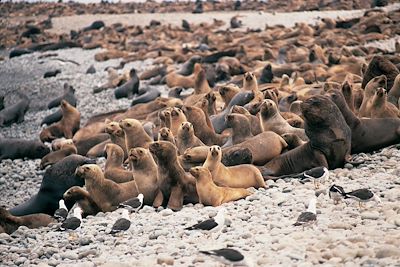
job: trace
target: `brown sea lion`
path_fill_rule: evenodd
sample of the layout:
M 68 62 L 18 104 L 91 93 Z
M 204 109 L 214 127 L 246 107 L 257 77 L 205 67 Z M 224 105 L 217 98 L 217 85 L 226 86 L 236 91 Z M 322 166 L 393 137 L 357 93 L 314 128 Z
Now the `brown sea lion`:
M 260 118 L 261 128 L 265 131 L 273 131 L 280 135 L 286 133 L 293 133 L 299 136 L 303 140 L 307 142 L 308 138 L 304 130 L 304 129 L 297 128 L 290 126 L 286 120 L 282 116 L 278 110 L 275 102 L 271 100 L 267 99 L 262 102 L 260 110 Z
M 253 115 L 245 108 L 241 106 L 234 105 L 232 108 L 231 112 L 245 115 L 250 122 L 251 128 L 251 132 L 253 135 L 253 136 L 261 133 L 262 131 L 259 118 L 257 116 Z
M 225 107 L 227 107 L 232 99 L 236 94 L 240 92 L 240 88 L 235 85 L 224 85 L 226 86 L 221 86 L 218 90 L 218 91 L 222 98 L 225 104 Z
M 179 154 L 183 154 L 184 153 L 186 149 L 199 146 L 205 146 L 205 145 L 199 138 L 195 136 L 194 132 L 194 128 L 192 124 L 189 122 L 183 122 L 180 127 L 178 131 L 178 134 L 176 140 L 176 145 L 178 149 Z
M 373 119 L 365 118 L 359 118 L 349 109 L 342 93 L 336 90 L 330 90 L 327 94 L 330 98 L 339 108 L 351 130 L 352 133 L 351 138 L 351 153 L 370 152 L 400 142 L 400 119 L 396 118 Z
M 84 188 L 77 186 L 73 186 L 66 191 L 63 196 L 63 199 L 72 203 L 78 203 L 78 204 L 81 208 L 83 212 L 83 217 L 85 217 L 89 215 L 95 215 L 101 210 L 93 200 L 90 195 Z
M 399 109 L 393 104 L 387 101 L 388 96 L 386 90 L 382 88 L 378 88 L 376 91 L 374 96 L 371 101 L 371 105 L 370 110 L 371 118 L 398 118 L 399 116 Z
M 139 148 L 130 149 L 128 160 L 129 158 L 130 167 L 137 185 L 139 192 L 144 195 L 144 204 L 149 205 L 153 205 L 155 208 L 161 205 L 163 201 L 163 197 L 159 187 L 160 180 L 158 178 L 158 167 L 148 149 L 137 147 Z
M 252 135 L 251 130 L 250 122 L 245 115 L 232 113 L 226 116 L 227 126 L 228 128 L 232 128 L 232 133 L 231 140 L 232 145 L 238 144 L 254 136 Z
M 252 91 L 254 93 L 254 97 L 252 101 L 249 103 L 259 102 L 263 100 L 264 100 L 264 96 L 262 92 L 259 90 L 256 76 L 251 72 L 248 72 L 244 74 L 243 79 L 243 86 L 242 90 L 248 91 Z
M 77 154 L 77 149 L 75 145 L 73 143 L 72 139 L 66 139 L 61 145 L 60 149 L 52 152 L 43 157 L 40 164 L 40 169 L 44 169 L 45 167 L 53 164 L 56 163 L 64 158 L 69 155 L 73 154 Z
M 158 141 L 168 141 L 174 144 L 175 144 L 175 139 L 173 135 L 171 130 L 170 129 L 166 127 L 161 127 L 158 133 Z
M 124 158 L 126 159 L 128 154 L 126 147 L 125 138 L 125 133 L 121 127 L 120 127 L 119 123 L 115 121 L 111 121 L 106 119 L 105 123 L 106 123 L 105 127 L 105 131 L 110 137 L 111 142 L 119 146 L 123 149 L 124 154 Z
M 106 160 L 105 166 L 104 177 L 113 181 L 117 183 L 123 183 L 131 181 L 134 179 L 132 172 L 127 170 L 123 166 L 124 158 L 124 154 L 122 148 L 115 144 L 110 143 L 105 146 L 105 150 Z
M 75 133 L 79 130 L 80 122 L 80 112 L 66 101 L 62 99 L 61 104 L 61 108 L 63 116 L 60 121 L 42 130 L 40 134 L 40 138 L 42 142 L 50 142 L 55 139 L 60 137 L 64 137 L 68 139 L 72 139 Z
M 180 164 L 179 166 L 177 148 L 172 143 L 164 141 L 150 143 L 149 150 L 155 158 L 158 164 L 158 174 L 160 183 L 159 186 L 162 192 L 164 201 L 168 201 L 167 206 L 173 210 L 180 210 L 184 202 L 196 203 L 198 202 L 198 198 L 195 186 L 195 182 L 194 178 L 185 172 Z
M 145 131 L 142 125 L 138 120 L 134 119 L 125 119 L 119 122 L 120 126 L 123 130 L 125 134 L 125 138 L 126 148 L 128 152 L 131 148 L 140 147 L 148 147 L 148 146 L 153 140 L 148 135 Z
M 375 78 L 376 76 L 385 75 L 387 78 L 387 87 L 385 87 L 385 89 L 389 89 L 393 86 L 396 76 L 400 73 L 396 66 L 391 62 L 384 56 L 380 55 L 375 55 L 371 60 L 364 74 L 362 82 L 362 88 L 365 88 L 368 83 L 369 83 L 371 79 Z
M 300 140 L 302 139 L 295 134 L 293 133 L 284 133 L 286 134 L 282 134 L 281 136 L 285 141 L 287 144 L 286 150 L 291 150 L 306 143 L 306 141 Z
M 391 103 L 396 105 L 397 107 L 400 95 L 400 74 L 398 75 L 397 75 L 394 81 L 393 85 L 388 94 L 388 99 Z
M 213 181 L 212 176 L 210 172 L 207 168 L 203 167 L 195 167 L 190 169 L 190 173 L 196 178 L 196 190 L 199 197 L 199 202 L 204 205 L 209 206 L 213 206 L 215 207 L 228 202 L 233 201 L 244 198 L 252 194 L 247 189 L 241 188 L 234 188 L 217 186 Z
M 86 140 L 98 134 L 104 133 L 105 124 L 103 119 L 103 121 L 101 122 L 95 122 L 88 124 L 88 123 L 83 127 L 78 130 L 74 135 L 73 139 L 74 143 L 77 143 L 83 140 Z
M 257 188 L 262 187 L 266 187 L 265 183 L 259 170 L 255 166 L 248 164 L 244 164 L 236 166 L 228 167 L 224 166 L 221 162 L 222 158 L 222 149 L 218 146 L 210 146 L 208 154 L 206 160 L 202 166 L 205 167 L 211 172 L 213 180 L 216 184 L 220 186 L 224 186 L 236 188 L 247 188 L 252 187 Z
M 170 120 L 171 122 L 169 127 L 167 126 L 169 128 L 170 128 L 173 135 L 173 136 L 177 136 L 180 125 L 184 122 L 188 120 L 187 119 L 184 112 L 183 113 L 182 109 L 174 107 L 175 108 L 171 108 L 170 113 Z
M 387 79 L 385 75 L 382 75 L 375 77 L 370 80 L 365 87 L 363 100 L 360 107 L 359 112 L 359 116 L 362 117 L 370 117 L 371 115 L 371 110 L 372 100 L 374 96 L 375 92 L 379 87 L 386 88 L 387 88 Z
M 305 129 L 306 133 L 309 138 L 308 142 L 273 159 L 267 163 L 264 167 L 260 168 L 263 174 L 264 178 L 273 179 L 278 176 L 299 173 L 314 167 L 323 166 L 328 167 L 331 169 L 342 167 L 346 161 L 350 160 L 351 138 L 351 131 L 339 109 L 327 96 L 318 95 L 305 100 L 301 105 L 302 110 L 305 120 Z
M 111 180 L 105 178 L 99 166 L 92 164 L 86 164 L 77 168 L 76 173 L 77 176 L 85 180 L 85 186 L 93 200 L 103 212 L 113 211 L 117 208 L 120 203 L 136 196 L 139 194 L 137 188 L 136 182 L 134 180 L 129 182 L 118 184 Z
M 14 216 L 8 211 L 4 208 L 0 207 L 0 228 L 1 226 L 6 234 L 11 234 L 15 231 L 21 226 L 25 226 L 29 228 L 36 228 L 48 226 L 51 222 L 52 223 L 56 222 L 54 218 L 46 214 L 40 213 L 22 216 Z
M 14 104 L 6 107 L 5 108 L 0 110 L 0 127 L 8 126 L 12 124 L 13 123 L 20 123 L 24 121 L 24 117 L 26 112 L 28 111 L 30 101 L 25 95 L 21 100 Z
M 32 159 L 41 158 L 48 154 L 51 150 L 44 144 L 38 140 L 27 140 L 15 138 L 0 138 L 0 161 L 4 159 L 19 159 L 28 158 Z

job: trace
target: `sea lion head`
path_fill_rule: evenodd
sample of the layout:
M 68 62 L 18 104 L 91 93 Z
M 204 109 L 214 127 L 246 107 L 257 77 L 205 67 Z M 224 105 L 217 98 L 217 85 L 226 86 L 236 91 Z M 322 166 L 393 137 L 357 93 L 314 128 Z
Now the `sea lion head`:
M 189 171 L 191 175 L 197 179 L 198 179 L 203 175 L 211 175 L 209 170 L 208 169 L 208 168 L 200 166 L 196 167 L 191 167 Z
M 387 95 L 387 91 L 383 88 L 381 87 L 377 89 L 375 93 L 376 96 L 380 98 L 381 98 Z
M 231 113 L 234 113 L 247 115 L 251 115 L 251 113 L 245 108 L 241 106 L 235 105 L 234 105 L 231 110 Z
M 84 193 L 83 195 L 84 190 L 82 187 L 76 186 L 74 186 L 70 188 L 63 194 L 63 199 L 66 201 L 76 201 L 84 198 Z
M 153 142 L 149 145 L 149 149 L 152 154 L 160 161 L 171 161 L 175 159 L 177 155 L 177 149 L 175 145 L 170 142 L 166 141 L 156 141 L 158 142 Z
M 208 157 L 210 157 L 219 161 L 221 161 L 222 155 L 222 151 L 220 146 L 214 145 L 209 148 Z
M 346 102 L 344 96 L 340 91 L 335 89 L 330 89 L 325 95 L 329 97 L 332 101 L 333 102 L 340 108 L 344 107 L 345 104 L 346 106 Z
M 217 100 L 216 93 L 212 91 L 208 93 L 207 93 L 205 97 L 211 105 L 212 104 L 216 101 L 216 98 Z
M 238 148 L 231 152 L 230 152 L 225 153 L 222 162 L 225 166 L 233 166 L 241 164 L 251 164 L 252 162 L 252 153 L 250 149 L 248 148 Z
M 107 158 L 112 157 L 123 158 L 124 156 L 124 152 L 122 148 L 118 145 L 111 143 L 108 144 L 107 143 L 104 149 L 105 157 Z
M 159 138 L 160 142 L 162 140 L 168 141 L 168 140 L 172 134 L 172 133 L 170 129 L 166 127 L 161 127 L 163 128 L 160 128 L 158 135 L 159 133 Z
M 130 78 L 132 78 L 136 76 L 137 75 L 136 70 L 135 68 L 132 68 L 129 73 Z
M 52 135 L 49 129 L 50 128 L 46 128 L 42 130 L 39 137 L 42 142 L 50 142 L 55 139 L 56 139 L 56 137 Z
M 95 179 L 99 177 L 102 173 L 102 171 L 98 165 L 94 164 L 86 164 L 76 168 L 75 174 L 76 176 L 86 180 L 87 179 Z
M 319 126 L 326 125 L 330 123 L 330 119 L 337 114 L 332 108 L 337 106 L 327 97 L 321 95 L 317 95 L 309 98 L 301 104 L 301 109 L 304 116 L 308 125 L 312 125 Z
M 142 124 L 138 120 L 134 119 L 124 119 L 119 121 L 119 126 L 124 130 L 134 130 L 139 128 L 143 128 Z
M 171 114 L 171 118 L 174 119 L 178 119 L 180 117 L 185 116 L 183 112 L 180 108 L 174 107 L 173 107 L 170 114 Z
M 194 129 L 192 123 L 188 122 L 184 122 L 182 123 L 181 124 L 179 130 L 179 131 L 187 133 L 194 133 Z
M 365 91 L 370 91 L 374 92 L 378 87 L 381 87 L 385 89 L 387 88 L 387 79 L 386 75 L 381 75 L 373 78 L 369 81 L 365 87 Z
M 44 144 L 41 142 L 36 142 L 34 150 L 34 154 L 38 156 L 39 157 L 43 157 L 49 153 L 50 153 L 50 151 L 49 147 Z
M 231 128 L 235 126 L 235 125 L 244 126 L 242 127 L 246 127 L 249 125 L 243 125 L 247 122 L 244 121 L 248 120 L 246 116 L 238 113 L 231 113 L 226 116 L 226 123 L 228 128 Z
M 131 148 L 129 151 L 128 156 L 130 161 L 135 165 L 140 162 L 140 160 L 144 158 L 147 155 L 148 151 L 144 148 L 139 147 L 135 148 Z
M 244 77 L 243 83 L 244 81 L 244 83 L 248 82 L 249 83 L 256 80 L 256 79 L 255 75 L 251 72 L 246 72 L 243 77 Z
M 60 104 L 62 111 L 67 111 L 73 107 L 65 100 L 62 100 Z
M 123 135 L 123 131 L 118 122 L 114 121 L 110 121 L 112 122 L 108 122 L 105 127 L 105 132 L 111 135 L 121 136 Z
M 273 100 L 268 99 L 264 99 L 266 100 L 263 100 L 260 107 L 260 111 L 261 115 L 265 118 L 268 118 L 273 116 L 278 112 L 276 104 Z

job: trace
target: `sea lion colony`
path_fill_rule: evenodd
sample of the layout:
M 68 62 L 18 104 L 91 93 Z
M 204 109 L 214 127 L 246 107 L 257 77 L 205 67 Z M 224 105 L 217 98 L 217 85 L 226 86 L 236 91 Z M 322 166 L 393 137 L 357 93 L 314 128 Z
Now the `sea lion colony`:
M 66 85 L 62 96 L 48 105 L 62 107 L 46 124 L 40 135 L 41 142 L 52 142 L 52 152 L 39 141 L 0 139 L 0 158 L 42 158 L 40 168 L 47 168 L 38 195 L 9 211 L 15 216 L 42 213 L 53 215 L 61 198 L 65 198 L 68 209 L 76 202 L 80 204 L 85 216 L 101 211 L 114 211 L 120 203 L 143 193 L 145 205 L 165 206 L 177 211 L 186 203 L 201 203 L 214 206 L 245 197 L 252 193 L 245 188 L 268 187 L 268 180 L 291 176 L 322 165 L 330 169 L 342 167 L 347 163 L 359 164 L 351 157 L 351 153 L 370 152 L 396 143 L 400 140 L 399 93 L 400 44 L 396 43 L 395 52 L 367 46 L 369 41 L 380 41 L 399 34 L 400 10 L 384 13 L 380 10 L 367 10 L 363 17 L 346 20 L 323 19 L 316 25 L 298 24 L 294 27 L 268 26 L 264 29 L 248 29 L 244 31 L 221 30 L 219 21 L 197 25 L 184 24 L 184 28 L 161 25 L 155 21 L 147 27 L 125 27 L 119 24 L 97 27 L 98 22 L 83 30 L 57 37 L 60 42 L 41 44 L 47 37 L 45 32 L 22 34 L 18 41 L 19 47 L 11 51 L 10 57 L 32 52 L 75 46 L 84 48 L 107 47 L 107 51 L 96 54 L 95 60 L 100 61 L 123 57 L 121 65 L 109 69 L 109 80 L 102 90 L 115 90 L 117 96 L 134 98 L 131 107 L 94 116 L 82 125 L 72 88 Z M 0 114 L 0 123 L 4 128 L 11 123 L 22 123 L 28 100 L 22 96 L 23 109 L 5 105 Z M 132 69 L 121 75 L 114 70 L 122 67 L 129 61 L 153 58 L 154 66 L 140 74 Z M 143 84 L 166 84 L 170 91 L 170 97 L 160 97 L 160 93 Z M 40 225 L 32 224 L 30 219 L 10 221 L 33 227 L 46 225 L 52 221 L 46 217 Z M 101 169 L 92 158 L 107 157 L 105 170 Z M 180 95 L 186 88 L 194 88 L 193 94 Z M 60 172 L 67 178 L 59 184 Z M 176 67 L 175 63 L 184 63 L 181 67 Z

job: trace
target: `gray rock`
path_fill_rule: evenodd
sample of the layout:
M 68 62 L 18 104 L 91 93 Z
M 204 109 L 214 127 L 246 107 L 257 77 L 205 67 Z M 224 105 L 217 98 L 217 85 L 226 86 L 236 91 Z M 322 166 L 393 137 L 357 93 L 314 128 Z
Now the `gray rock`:
M 173 214 L 174 212 L 170 209 L 166 209 L 162 210 L 159 214 L 163 216 L 168 216 Z
M 63 259 L 67 259 L 74 260 L 78 259 L 78 257 L 77 253 L 76 253 L 72 251 L 66 251 L 68 252 L 60 253 L 60 257 Z
M 399 248 L 392 245 L 384 245 L 380 247 L 376 249 L 375 248 L 375 252 L 376 258 L 381 258 L 394 257 L 398 257 L 400 256 L 400 252 Z
M 379 219 L 380 215 L 379 217 L 379 212 L 373 211 L 369 212 L 371 211 L 366 211 L 361 213 L 361 218 L 364 219 L 376 220 Z

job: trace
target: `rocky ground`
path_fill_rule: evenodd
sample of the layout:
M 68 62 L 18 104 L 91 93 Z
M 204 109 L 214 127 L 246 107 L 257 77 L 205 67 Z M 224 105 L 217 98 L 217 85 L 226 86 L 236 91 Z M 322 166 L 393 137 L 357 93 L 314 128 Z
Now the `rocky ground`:
M 214 260 L 197 252 L 226 246 L 237 248 L 249 257 L 256 266 L 308 266 L 319 264 L 330 266 L 398 266 L 400 258 L 400 164 L 400 152 L 397 145 L 371 154 L 358 154 L 366 162 L 356 168 L 348 164 L 345 169 L 332 170 L 330 180 L 317 192 L 311 182 L 303 184 L 296 180 L 280 180 L 268 183 L 269 189 L 256 191 L 246 199 L 222 205 L 229 211 L 225 227 L 220 235 L 209 238 L 202 233 L 185 231 L 184 228 L 216 214 L 218 208 L 188 205 L 178 212 L 165 209 L 156 210 L 146 206 L 139 213 L 131 215 L 132 226 L 126 233 L 115 237 L 108 234 L 112 225 L 121 214 L 121 210 L 106 214 L 102 213 L 84 219 L 82 229 L 76 233 L 55 232 L 56 225 L 38 229 L 22 227 L 11 235 L 0 234 L 0 266 L 29 266 L 39 264 L 43 266 L 153 266 L 159 264 L 179 266 L 218 266 Z M 82 115 L 82 125 L 92 115 L 130 106 L 127 99 L 115 100 L 112 89 L 93 96 L 92 88 L 106 80 L 105 66 L 118 66 L 120 60 L 111 60 L 99 63 L 94 61 L 94 54 L 100 50 L 67 49 L 58 51 L 55 57 L 40 59 L 41 53 L 36 53 L 0 62 L 1 93 L 6 94 L 6 103 L 17 102 L 19 90 L 32 98 L 31 108 L 26 115 L 24 123 L 0 129 L 0 137 L 38 138 L 41 119 L 53 111 L 45 110 L 48 100 L 61 94 L 63 82 L 67 82 L 74 86 L 79 101 L 78 108 Z M 43 173 L 39 168 L 39 160 L 5 160 L 0 163 L 0 205 L 10 208 L 26 200 L 38 190 Z M 360 210 L 356 201 L 334 205 L 324 190 L 333 182 L 344 187 L 348 191 L 364 187 L 369 188 L 380 196 L 382 203 L 368 203 L 366 209 Z M 309 197 L 318 194 L 317 204 L 318 224 L 313 228 L 297 228 L 292 225 L 300 213 L 305 210 Z M 56 78 L 42 79 L 44 72 L 60 68 L 62 72 Z M 125 70 L 133 66 L 140 71 L 146 68 L 151 62 L 127 63 Z M 88 67 L 93 64 L 98 71 L 94 74 L 85 74 Z M 61 61 L 54 58 L 74 60 L 80 65 Z

